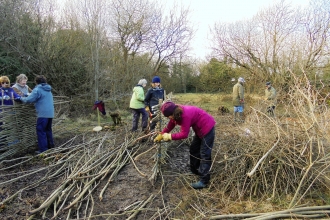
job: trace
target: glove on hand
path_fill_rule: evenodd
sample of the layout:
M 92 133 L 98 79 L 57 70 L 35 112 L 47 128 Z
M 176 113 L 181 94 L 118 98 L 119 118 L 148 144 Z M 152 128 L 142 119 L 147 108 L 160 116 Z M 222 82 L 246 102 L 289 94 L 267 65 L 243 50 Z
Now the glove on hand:
M 162 134 L 158 134 L 156 138 L 155 137 L 154 142 L 160 142 L 163 138 Z
M 168 141 L 172 140 L 171 134 L 169 133 L 164 133 L 162 136 L 164 141 Z
M 150 112 L 150 110 L 149 106 L 146 106 L 145 109 L 147 112 Z

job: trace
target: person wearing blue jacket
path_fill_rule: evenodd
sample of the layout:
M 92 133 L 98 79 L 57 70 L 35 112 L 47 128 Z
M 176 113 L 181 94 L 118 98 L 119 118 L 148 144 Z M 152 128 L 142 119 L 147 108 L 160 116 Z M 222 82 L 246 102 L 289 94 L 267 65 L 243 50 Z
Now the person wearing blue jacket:
M 17 101 L 19 101 L 20 97 L 14 90 L 14 89 L 10 87 L 10 81 L 8 77 L 7 76 L 4 76 L 0 77 L 0 85 L 1 83 L 0 92 L 0 97 L 1 105 L 14 105 L 14 100 Z
M 35 78 L 35 83 L 37 84 L 28 97 L 21 97 L 21 101 L 24 103 L 35 103 L 35 106 L 37 114 L 37 119 L 36 130 L 37 134 L 39 151 L 36 151 L 37 154 L 41 153 L 49 149 L 54 147 L 54 144 L 52 130 L 52 121 L 54 117 L 54 105 L 53 96 L 51 90 L 52 90 L 51 86 L 47 83 L 46 78 L 42 75 L 40 75 Z

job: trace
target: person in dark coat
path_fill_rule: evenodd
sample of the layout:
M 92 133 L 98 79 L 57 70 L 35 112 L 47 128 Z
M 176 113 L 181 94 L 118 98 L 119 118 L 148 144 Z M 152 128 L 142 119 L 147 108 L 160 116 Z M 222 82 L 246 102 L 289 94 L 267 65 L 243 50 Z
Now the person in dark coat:
M 147 107 L 146 108 L 149 113 L 151 121 L 150 126 L 150 131 L 153 131 L 155 128 L 158 121 L 155 119 L 153 119 L 157 116 L 156 113 L 156 109 L 153 107 L 158 106 L 160 98 L 163 102 L 164 100 L 164 90 L 161 86 L 160 82 L 160 78 L 159 76 L 155 76 L 152 80 L 152 87 L 148 89 L 147 93 L 146 94 L 144 102 Z

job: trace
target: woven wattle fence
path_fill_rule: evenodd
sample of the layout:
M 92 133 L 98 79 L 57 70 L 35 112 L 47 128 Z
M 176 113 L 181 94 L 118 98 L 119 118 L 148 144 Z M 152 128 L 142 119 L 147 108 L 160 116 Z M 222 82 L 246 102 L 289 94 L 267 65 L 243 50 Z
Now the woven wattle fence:
M 36 126 L 36 113 L 35 109 L 34 104 L 23 104 L 15 101 L 15 104 L 11 106 L 4 105 L 0 105 L 0 161 L 6 158 L 14 155 L 19 152 L 27 149 L 32 146 L 37 145 Z M 69 102 L 66 97 L 54 97 L 55 112 L 55 116 L 54 121 L 56 121 L 59 115 L 64 113 L 62 109 L 68 109 L 67 107 Z

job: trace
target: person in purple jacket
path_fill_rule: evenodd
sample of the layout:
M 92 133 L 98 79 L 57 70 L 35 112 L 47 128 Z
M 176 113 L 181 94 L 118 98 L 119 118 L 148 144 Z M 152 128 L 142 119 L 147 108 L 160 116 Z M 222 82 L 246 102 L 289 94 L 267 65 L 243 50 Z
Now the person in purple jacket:
M 170 119 L 166 127 L 162 131 L 154 140 L 156 143 L 162 140 L 167 141 L 184 139 L 188 137 L 191 127 L 195 133 L 193 140 L 190 146 L 190 168 L 193 173 L 200 176 L 200 181 L 190 184 L 195 189 L 200 189 L 206 187 L 210 180 L 210 173 L 209 173 L 212 161 L 211 160 L 211 154 L 214 142 L 215 134 L 215 128 L 216 121 L 212 116 L 205 111 L 195 106 L 181 105 L 177 105 L 172 102 L 166 102 L 161 106 L 161 111 L 165 117 Z M 180 125 L 180 132 L 169 134 L 176 125 Z

